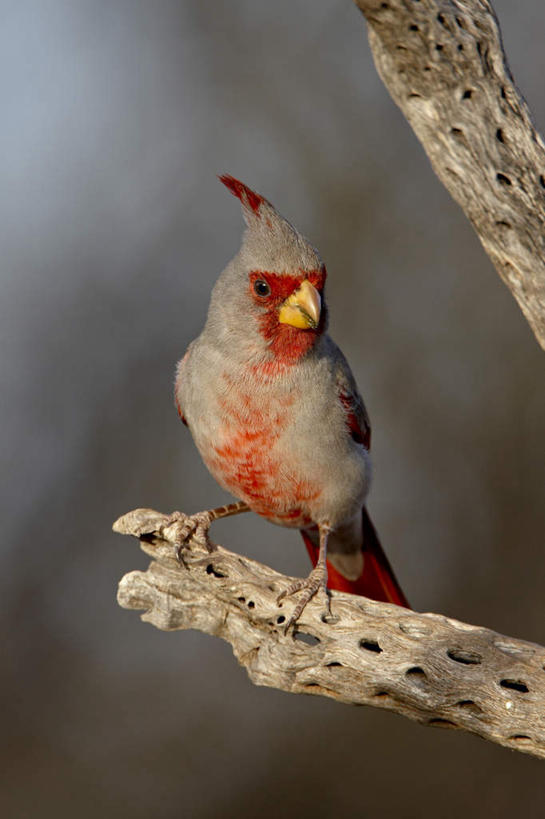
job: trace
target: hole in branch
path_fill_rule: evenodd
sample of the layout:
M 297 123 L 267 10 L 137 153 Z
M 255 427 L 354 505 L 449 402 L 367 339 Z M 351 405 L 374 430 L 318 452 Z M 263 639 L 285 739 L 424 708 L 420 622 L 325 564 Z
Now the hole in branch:
M 454 661 L 466 665 L 479 665 L 482 661 L 482 656 L 474 652 L 457 649 L 449 649 L 447 652 L 447 656 Z
M 340 667 L 343 665 L 339 662 L 337 661 L 333 661 L 326 664 L 326 667 L 330 668 L 333 667 Z
M 143 533 L 139 535 L 139 540 L 153 545 L 158 543 L 160 539 L 153 533 Z
M 472 89 L 467 89 L 463 92 L 462 96 L 462 99 L 471 99 L 473 93 Z
M 427 673 L 420 667 L 416 666 L 408 669 L 405 673 L 405 675 L 409 680 L 412 684 L 422 689 L 429 687 Z
M 502 99 L 506 100 L 506 92 L 504 87 L 502 85 L 501 90 L 501 95 Z
M 245 597 L 241 596 L 236 599 L 240 602 L 243 603 L 245 603 L 246 602 Z
M 461 44 L 458 44 L 457 49 L 460 53 L 461 52 L 464 50 L 463 44 L 460 43 Z
M 453 722 L 449 720 L 442 718 L 431 718 L 428 723 L 430 726 L 434 726 L 444 728 L 457 728 L 458 726 Z
M 457 24 L 460 29 L 464 29 L 465 27 L 463 22 L 461 18 L 457 16 L 455 18 Z
M 462 129 L 456 127 L 452 127 L 454 128 L 451 128 L 451 134 L 456 137 L 461 137 L 464 135 Z
M 211 563 L 207 565 L 206 570 L 207 574 L 212 575 L 213 575 L 217 578 L 222 578 L 226 577 L 226 575 L 217 569 Z
M 379 644 L 376 640 L 364 639 L 359 640 L 359 647 L 365 650 L 370 651 L 376 653 L 381 653 L 383 650 Z
M 496 177 L 497 181 L 504 185 L 509 186 L 511 186 L 512 183 L 509 177 L 504 174 L 500 172 L 496 174 Z
M 505 142 L 502 130 L 499 127 L 496 131 L 496 138 L 499 142 L 503 143 Z
M 517 691 L 521 693 L 528 693 L 529 689 L 527 685 L 523 682 L 519 680 L 502 679 L 500 682 L 500 686 L 507 689 Z
M 540 184 L 544 189 L 545 187 L 545 177 L 541 174 L 540 173 L 539 180 Z
M 436 51 L 440 52 L 444 49 L 444 45 L 439 43 L 438 45 L 437 43 L 435 47 Z
M 251 600 L 251 601 L 248 602 L 248 608 L 252 609 L 255 608 L 255 602 Z
M 281 616 L 277 617 L 276 623 L 279 624 L 280 624 L 284 623 L 286 619 L 284 615 L 279 615 Z
M 496 226 L 506 228 L 511 228 L 511 224 L 506 221 L 502 220 L 500 220 L 496 222 Z
M 414 24 L 412 24 L 409 26 L 409 30 L 412 31 L 416 32 L 420 30 L 419 29 L 418 25 Z
M 296 631 L 294 635 L 294 640 L 302 642 L 310 646 L 314 646 L 320 643 L 320 639 L 314 635 L 304 632 L 300 631 Z
M 440 24 L 444 26 L 445 26 L 445 19 L 443 14 L 439 13 L 438 15 L 437 13 L 437 19 Z
M 531 741 L 531 737 L 527 735 L 523 734 L 516 734 L 509 737 L 509 740 L 518 741 Z
M 476 704 L 473 700 L 468 699 L 466 700 L 462 700 L 457 703 L 457 705 L 460 709 L 477 717 L 480 716 L 484 713 L 481 707 Z

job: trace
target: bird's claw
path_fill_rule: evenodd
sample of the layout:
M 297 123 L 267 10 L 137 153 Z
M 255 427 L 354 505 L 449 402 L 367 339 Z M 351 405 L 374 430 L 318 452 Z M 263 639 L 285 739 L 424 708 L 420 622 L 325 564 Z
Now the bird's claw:
M 299 591 L 303 592 L 292 614 L 288 619 L 284 627 L 284 634 L 287 634 L 290 627 L 295 624 L 303 612 L 307 604 L 317 593 L 322 588 L 326 596 L 327 604 L 327 611 L 323 616 L 331 617 L 330 598 L 326 588 L 327 580 L 327 572 L 322 566 L 317 565 L 307 577 L 295 581 L 277 596 L 277 606 L 286 597 L 291 595 Z
M 183 565 L 187 567 L 183 554 L 184 550 L 188 548 L 188 541 L 192 538 L 197 538 L 201 540 L 209 553 L 215 551 L 216 546 L 209 540 L 208 531 L 214 517 L 207 511 L 199 512 L 192 515 L 188 515 L 179 511 L 174 511 L 167 519 L 162 528 L 165 529 L 176 524 L 177 528 L 174 538 L 176 558 Z

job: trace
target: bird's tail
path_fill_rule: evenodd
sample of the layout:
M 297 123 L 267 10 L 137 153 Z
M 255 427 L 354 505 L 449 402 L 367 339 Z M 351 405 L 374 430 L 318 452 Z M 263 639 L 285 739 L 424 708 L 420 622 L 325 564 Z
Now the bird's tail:
M 360 575 L 355 579 L 350 579 L 345 576 L 328 559 L 328 588 L 364 596 L 382 602 L 389 602 L 403 607 L 411 608 L 398 582 L 380 543 L 376 531 L 364 506 L 362 510 L 363 543 L 362 547 L 363 561 L 363 567 Z M 318 559 L 318 545 L 313 540 L 308 532 L 301 530 L 302 536 L 314 566 Z

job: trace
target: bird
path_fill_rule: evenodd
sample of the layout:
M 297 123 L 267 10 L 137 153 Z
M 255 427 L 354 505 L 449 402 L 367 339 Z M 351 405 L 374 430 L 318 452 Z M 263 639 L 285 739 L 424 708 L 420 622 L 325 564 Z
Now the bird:
M 316 249 L 265 198 L 234 177 L 226 173 L 218 178 L 241 203 L 245 226 L 240 249 L 220 275 L 213 288 L 205 326 L 178 364 L 175 382 L 175 400 L 179 416 L 189 429 L 207 470 L 238 501 L 189 516 L 176 511 L 170 519 L 180 522 L 177 550 L 180 557 L 191 535 L 200 533 L 210 551 L 215 548 L 207 536 L 211 521 L 251 510 L 276 525 L 299 529 L 313 565 L 308 577 L 295 580 L 277 599 L 296 595 L 296 604 L 284 630 L 296 623 L 310 599 L 321 590 L 334 589 L 410 607 L 386 557 L 365 505 L 371 482 L 371 429 L 368 414 L 346 358 L 328 334 L 328 310 L 325 296 L 326 268 Z

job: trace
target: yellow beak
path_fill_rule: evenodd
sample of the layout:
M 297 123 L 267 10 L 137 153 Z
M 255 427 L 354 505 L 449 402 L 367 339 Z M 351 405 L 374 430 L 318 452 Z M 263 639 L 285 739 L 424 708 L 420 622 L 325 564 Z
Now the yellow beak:
M 279 310 L 278 317 L 279 322 L 301 329 L 316 329 L 319 323 L 321 308 L 321 298 L 319 292 L 308 280 L 304 280 L 298 289 L 295 291 L 284 301 Z

